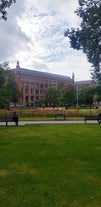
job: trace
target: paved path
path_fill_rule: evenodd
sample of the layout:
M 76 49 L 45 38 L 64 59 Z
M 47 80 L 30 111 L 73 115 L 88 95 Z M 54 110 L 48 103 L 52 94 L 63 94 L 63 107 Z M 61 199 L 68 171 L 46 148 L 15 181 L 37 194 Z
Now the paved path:
M 35 125 L 33 124 L 84 124 L 84 123 L 83 119 L 82 121 L 74 120 L 76 121 L 70 121 L 66 120 L 68 121 L 62 120 L 58 120 L 60 121 L 53 120 L 55 121 L 19 121 L 19 124 L 17 125 L 22 126 L 31 124 Z M 90 120 L 92 121 L 87 121 L 87 124 L 95 124 L 99 123 L 95 120 Z M 12 126 L 16 124 L 13 122 L 8 122 L 8 126 Z M 0 126 L 5 126 L 6 125 L 5 122 L 0 122 Z

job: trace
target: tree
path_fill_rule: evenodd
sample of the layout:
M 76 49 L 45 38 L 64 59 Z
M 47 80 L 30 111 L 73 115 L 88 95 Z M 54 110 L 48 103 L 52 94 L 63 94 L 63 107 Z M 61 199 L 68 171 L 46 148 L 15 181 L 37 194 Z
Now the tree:
M 0 0 L 0 19 L 8 20 L 7 19 L 7 12 L 8 14 L 7 9 L 10 8 L 11 4 L 16 2 L 16 0 Z
M 71 106 L 75 105 L 76 101 L 76 89 L 75 88 L 71 86 L 72 87 L 69 87 L 65 88 L 64 95 L 64 102 L 67 107 L 73 105 Z
M 0 64 L 0 108 L 8 108 L 9 102 L 10 101 L 9 98 L 6 88 L 6 72 L 3 68 L 3 66 L 4 65 Z
M 93 66 L 92 75 L 93 79 L 100 81 L 101 81 L 101 70 L 100 72 L 101 62 L 101 1 L 99 0 L 79 0 L 79 7 L 76 13 L 82 20 L 81 21 L 80 28 L 75 28 L 67 29 L 66 33 L 65 31 L 65 36 L 69 36 L 68 37 L 70 40 L 71 47 L 78 50 L 82 50 L 87 56 L 88 60 L 92 65 Z
M 79 104 L 82 105 L 83 104 L 90 107 L 91 108 L 92 103 L 93 105 L 94 90 L 94 87 L 90 86 L 89 87 L 83 88 L 79 90 Z
M 58 86 L 53 86 L 55 87 L 49 88 L 47 89 L 45 93 L 45 101 L 46 105 L 49 105 L 55 107 L 53 106 L 59 105 L 60 91 Z
M 20 94 L 18 87 L 15 80 L 14 76 L 11 69 L 10 71 L 9 69 L 7 61 L 6 63 L 2 64 L 0 64 L 0 108 L 9 108 L 10 102 L 14 102 L 15 104 L 16 107 L 16 102 L 18 101 Z
M 13 75 L 12 70 L 8 71 L 8 80 L 6 86 L 10 99 L 10 102 L 14 103 L 15 108 L 16 107 L 16 103 L 17 103 L 21 94 L 19 90 L 18 86 L 16 82 L 14 74 Z
M 94 89 L 94 97 L 93 98 L 94 102 L 97 102 L 98 106 L 100 102 L 101 104 L 101 84 L 96 84 L 95 88 Z
M 91 108 L 92 103 L 93 104 L 96 106 L 100 104 L 101 100 L 101 84 L 94 84 L 94 85 L 86 87 L 79 89 L 79 103 L 80 105 L 84 104 L 85 105 L 89 105 Z

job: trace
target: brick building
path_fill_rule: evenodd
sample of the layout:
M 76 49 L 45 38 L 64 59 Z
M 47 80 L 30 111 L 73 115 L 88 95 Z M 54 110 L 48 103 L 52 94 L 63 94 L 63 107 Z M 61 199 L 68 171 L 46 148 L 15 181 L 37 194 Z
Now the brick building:
M 95 81 L 93 80 L 85 80 L 83 81 L 76 81 L 74 84 L 77 89 L 78 86 L 79 89 L 84 88 L 91 86 L 95 84 Z
M 17 63 L 17 64 L 15 69 L 13 69 L 14 75 L 15 73 L 16 81 L 17 83 L 21 93 L 21 96 L 18 104 L 21 105 L 25 106 L 29 106 L 30 103 L 33 106 L 39 106 L 40 104 L 44 99 L 45 90 L 50 87 L 56 86 L 60 83 L 64 83 L 65 87 L 67 85 L 73 85 L 74 83 L 74 79 L 67 76 L 60 75 L 48 73 L 46 72 L 41 72 L 39 71 L 22 68 L 20 67 L 19 62 L 18 60 Z

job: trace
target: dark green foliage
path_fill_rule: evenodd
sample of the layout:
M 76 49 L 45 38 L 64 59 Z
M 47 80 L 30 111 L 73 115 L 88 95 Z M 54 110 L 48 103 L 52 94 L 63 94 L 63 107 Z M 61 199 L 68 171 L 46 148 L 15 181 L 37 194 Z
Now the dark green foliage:
M 92 65 L 94 68 L 94 69 L 92 73 L 93 78 L 99 80 L 100 82 L 101 78 L 100 68 L 101 58 L 101 1 L 95 0 L 80 0 L 79 3 L 80 6 L 76 12 L 77 15 L 82 19 L 80 27 L 76 29 L 74 28 L 70 30 L 69 29 L 65 32 L 65 36 L 68 36 L 70 40 L 71 46 L 73 48 L 78 50 L 82 49 L 85 54 L 86 54 L 89 61 Z
M 8 63 L 3 63 L 5 64 L 0 64 L 0 108 L 9 108 L 10 102 L 14 102 L 16 106 L 16 103 L 20 95 L 18 87 L 16 83 L 15 79 L 11 70 L 9 70 Z
M 17 84 L 14 76 L 11 70 L 9 72 L 9 78 L 6 86 L 8 90 L 8 93 L 10 97 L 10 102 L 13 102 L 16 108 L 16 104 L 18 101 L 20 96 L 20 92 Z
M 46 91 L 45 95 L 45 99 L 46 103 L 49 103 L 47 104 L 55 106 L 64 105 L 74 105 L 76 100 L 76 91 L 74 87 L 68 86 L 64 86 L 64 84 L 62 83 L 57 86 L 52 88 L 48 88 Z
M 0 3 L 0 19 L 8 20 L 7 19 L 7 9 L 10 8 L 11 4 L 16 2 L 16 0 L 1 0 Z
M 66 91 L 65 89 L 64 96 L 64 103 L 68 105 L 74 105 L 76 102 L 76 89 L 73 87 L 69 87 L 69 89 L 68 87 Z
M 96 100 L 98 105 L 100 101 L 101 103 L 101 84 L 94 84 L 96 85 L 86 87 L 81 89 L 79 89 L 79 104 L 89 105 L 90 107 L 95 101 L 96 103 Z
M 86 87 L 88 88 L 84 88 L 79 91 L 79 104 L 89 105 L 91 108 L 91 106 L 93 103 L 94 92 L 94 88 L 92 87 Z
M 56 86 L 57 87 L 48 88 L 45 93 L 45 100 L 46 104 L 54 106 L 58 105 L 59 103 L 60 91 L 58 87 Z

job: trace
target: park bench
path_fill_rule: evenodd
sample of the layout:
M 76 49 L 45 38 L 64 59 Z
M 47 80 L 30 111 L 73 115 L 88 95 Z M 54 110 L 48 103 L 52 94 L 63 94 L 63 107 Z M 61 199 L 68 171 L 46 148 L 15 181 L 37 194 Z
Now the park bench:
M 0 122 L 5 122 L 6 126 L 8 126 L 8 122 L 15 122 L 15 125 L 18 126 L 18 116 L 14 117 L 15 116 L 0 116 Z
M 91 115 L 85 115 L 84 119 L 84 123 L 87 123 L 87 120 L 95 120 L 99 123 L 101 123 L 101 117 L 98 115 L 99 116 L 95 115 L 97 116 Z
M 56 114 L 55 116 L 55 120 L 60 119 L 64 119 L 65 121 L 65 117 L 66 118 L 64 114 Z

